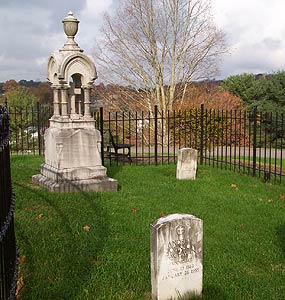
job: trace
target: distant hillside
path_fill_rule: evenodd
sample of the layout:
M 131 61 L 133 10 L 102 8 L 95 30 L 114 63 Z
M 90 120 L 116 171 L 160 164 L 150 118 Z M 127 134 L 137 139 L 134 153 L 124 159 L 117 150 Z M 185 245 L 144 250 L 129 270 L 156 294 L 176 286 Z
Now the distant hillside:
M 38 88 L 41 83 L 40 81 L 36 81 L 30 80 L 29 81 L 22 79 L 24 80 L 20 80 L 18 83 L 23 86 L 27 87 Z M 0 82 L 0 95 L 4 93 L 3 88 L 4 82 Z

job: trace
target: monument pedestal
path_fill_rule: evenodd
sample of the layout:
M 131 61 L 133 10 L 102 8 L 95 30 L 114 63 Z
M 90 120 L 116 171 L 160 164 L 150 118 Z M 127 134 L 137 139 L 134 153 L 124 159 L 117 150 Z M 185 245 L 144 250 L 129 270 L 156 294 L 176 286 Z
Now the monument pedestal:
M 87 191 L 106 192 L 117 192 L 117 181 L 111 178 L 106 177 L 102 178 L 85 180 L 77 180 L 69 181 L 59 180 L 57 181 L 40 174 L 32 176 L 32 182 L 48 189 L 53 192 L 75 192 L 82 191 L 89 192 Z
M 47 188 L 51 191 L 60 192 L 89 191 L 96 191 L 100 192 L 107 191 L 117 191 L 117 181 L 107 177 L 106 168 L 102 165 L 100 153 L 101 145 L 101 139 L 100 132 L 94 128 L 94 121 L 70 121 L 66 122 L 63 118 L 58 120 L 51 120 L 50 128 L 46 130 L 45 137 L 45 163 L 41 165 L 41 173 L 32 177 L 33 182 Z

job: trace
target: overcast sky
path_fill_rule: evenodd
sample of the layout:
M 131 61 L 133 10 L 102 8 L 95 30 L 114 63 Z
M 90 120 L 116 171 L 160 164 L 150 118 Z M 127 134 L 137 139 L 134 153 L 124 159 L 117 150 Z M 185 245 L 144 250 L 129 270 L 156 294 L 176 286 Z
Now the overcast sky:
M 103 12 L 115 9 L 116 0 L 4 0 L 0 0 L 0 82 L 10 79 L 42 80 L 46 80 L 46 66 L 49 55 L 62 47 L 66 39 L 62 27 L 62 19 L 67 16 L 69 10 L 73 11 L 75 17 L 80 20 L 79 29 L 76 40 L 86 54 L 90 54 L 95 43 L 95 39 L 99 33 Z M 217 25 L 225 32 L 228 44 L 231 45 L 231 54 L 224 57 L 221 67 L 220 78 L 225 78 L 230 75 L 239 74 L 244 72 L 253 73 L 269 73 L 283 69 L 285 70 L 285 20 L 284 16 L 285 6 L 285 0 L 212 0 L 213 14 Z

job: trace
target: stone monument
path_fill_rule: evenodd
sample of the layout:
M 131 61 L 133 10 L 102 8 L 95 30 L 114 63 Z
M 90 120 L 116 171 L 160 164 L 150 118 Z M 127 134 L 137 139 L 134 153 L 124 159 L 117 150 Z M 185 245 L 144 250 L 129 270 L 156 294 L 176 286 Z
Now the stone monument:
M 151 271 L 152 293 L 153 300 L 177 300 L 184 296 L 189 295 L 201 296 L 202 292 L 202 281 L 203 267 L 202 263 L 203 255 L 203 221 L 195 216 L 186 214 L 173 214 L 160 219 L 151 225 Z
M 179 149 L 178 154 L 177 169 L 176 174 L 176 178 L 179 179 L 193 180 L 196 179 L 197 163 L 198 152 L 196 149 L 188 148 L 181 148 L 183 149 Z
M 90 92 L 97 77 L 95 65 L 91 57 L 84 54 L 74 39 L 78 29 L 78 25 L 79 21 L 74 17 L 72 12 L 69 12 L 67 17 L 63 21 L 64 31 L 67 36 L 67 40 L 62 49 L 58 52 L 51 55 L 48 61 L 47 72 L 47 78 L 50 82 L 53 90 L 53 115 L 50 120 L 50 126 L 45 133 L 45 162 L 41 166 L 41 174 L 34 175 L 32 179 L 34 183 L 38 184 L 47 188 L 52 191 L 62 192 L 83 191 L 117 191 L 117 181 L 106 176 L 106 169 L 102 164 L 100 152 L 101 150 L 101 136 L 99 131 L 95 127 L 95 123 L 90 113 Z

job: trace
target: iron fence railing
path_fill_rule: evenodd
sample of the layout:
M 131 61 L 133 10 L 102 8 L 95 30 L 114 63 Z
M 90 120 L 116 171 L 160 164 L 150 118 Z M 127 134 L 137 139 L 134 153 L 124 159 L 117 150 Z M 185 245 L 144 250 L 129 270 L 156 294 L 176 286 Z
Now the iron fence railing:
M 284 135 L 285 131 L 283 114 L 277 113 L 262 113 L 254 109 L 250 111 L 228 111 L 208 109 L 202 105 L 198 108 L 193 108 L 183 111 L 159 111 L 156 106 L 151 112 L 109 112 L 101 109 L 94 115 L 95 125 L 101 132 L 103 141 L 101 150 L 103 162 L 109 160 L 112 164 L 115 158 L 110 141 L 110 129 L 117 143 L 131 144 L 131 154 L 132 160 L 124 159 L 124 151 L 119 162 L 137 164 L 160 164 L 176 162 L 178 149 L 185 147 L 196 148 L 199 152 L 199 162 L 210 164 L 216 167 L 226 168 L 264 178 L 266 180 L 273 179 L 274 182 L 281 182 L 285 174 L 284 167 L 285 150 Z M 35 108 L 20 109 L 16 108 L 10 109 L 11 129 L 10 151 L 14 154 L 44 154 L 44 133 L 49 124 L 49 120 L 52 115 L 52 107 L 38 104 Z
M 0 106 L 0 300 L 10 300 L 15 299 L 16 288 L 18 272 L 18 253 L 15 236 L 14 229 L 13 213 L 15 204 L 11 181 L 10 162 L 9 142 L 10 138 L 9 117 L 7 109 Z
M 196 148 L 199 152 L 199 164 L 208 164 L 222 168 L 226 168 L 260 177 L 267 181 L 271 179 L 275 182 L 281 182 L 285 174 L 283 158 L 285 158 L 284 140 L 285 132 L 283 114 L 274 113 L 259 113 L 255 108 L 251 111 L 226 111 L 207 109 L 202 104 L 200 108 L 195 108 L 184 111 L 161 112 L 155 107 L 153 112 L 106 112 L 101 109 L 97 116 L 97 124 L 103 138 L 102 149 L 102 160 L 114 162 L 114 153 L 110 152 L 109 133 L 110 129 L 118 143 L 132 144 L 131 153 L 132 160 L 124 159 L 123 154 L 121 161 L 125 163 L 142 164 L 160 164 L 176 162 L 178 149 L 185 147 Z
M 10 148 L 11 154 L 38 154 L 40 155 L 44 153 L 44 140 L 43 136 L 46 129 L 49 125 L 49 120 L 52 115 L 52 107 L 49 105 L 41 105 L 39 103 L 34 107 L 10 107 L 9 109 L 11 133 Z

